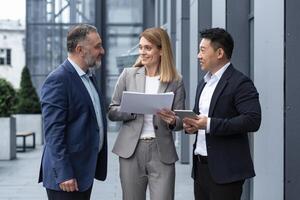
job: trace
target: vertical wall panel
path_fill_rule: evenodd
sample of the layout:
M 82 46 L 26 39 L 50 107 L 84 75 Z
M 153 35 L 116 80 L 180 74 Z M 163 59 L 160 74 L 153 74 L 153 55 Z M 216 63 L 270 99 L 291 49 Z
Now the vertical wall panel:
M 189 33 L 189 29 L 190 25 L 189 18 L 190 20 L 189 0 L 178 0 L 176 7 L 176 64 L 178 71 L 182 74 L 186 92 L 186 98 L 189 99 L 189 77 L 190 73 L 189 56 L 189 40 L 190 42 Z M 180 137 L 180 143 L 181 147 L 180 156 L 180 162 L 186 164 L 190 163 L 191 153 L 189 150 L 190 148 L 189 136 L 180 132 L 178 136 Z M 186 106 L 189 107 L 189 103 L 190 102 L 186 101 Z
M 253 181 L 253 200 L 283 200 L 283 173 L 284 159 L 283 155 L 284 149 L 284 127 L 283 120 L 284 112 L 283 108 L 284 102 L 284 39 L 284 3 L 280 0 L 255 0 L 254 5 L 254 81 L 260 94 L 260 100 L 262 108 L 262 123 L 260 129 L 254 136 L 254 164 L 256 168 L 256 176 Z
M 194 0 L 190 0 L 190 57 L 190 61 L 189 90 L 190 95 L 188 100 L 189 102 L 190 108 L 193 108 L 195 101 L 195 96 L 197 85 L 201 78 L 204 76 L 205 72 L 200 70 L 199 62 L 197 56 L 199 48 L 200 36 L 200 31 L 211 27 L 212 19 L 212 5 L 211 0 L 200 0 L 202 1 Z M 190 143 L 193 144 L 195 140 L 193 136 L 190 136 Z M 190 150 L 192 153 L 192 145 L 190 145 Z
M 300 24 L 298 20 L 296 20 L 300 18 L 300 14 L 299 10 L 300 6 L 300 0 L 290 0 L 286 1 L 285 20 L 286 27 L 285 34 L 286 41 L 285 80 L 285 200 L 294 199 L 300 199 L 300 158 L 299 154 L 300 150 L 300 136 L 299 132 L 300 128 L 300 92 L 299 94 L 300 88 L 299 79 L 300 75 L 299 58 L 300 34 Z
M 250 68 L 250 40 L 249 21 L 248 19 L 250 7 L 248 0 L 231 0 L 227 2 L 227 11 L 226 27 L 227 31 L 231 34 L 234 40 L 235 45 L 232 57 L 232 61 L 235 67 L 239 70 L 245 74 L 249 76 Z
M 155 23 L 155 16 L 152 14 L 155 13 L 155 0 L 143 0 L 143 30 L 145 30 L 147 28 L 153 27 Z
M 249 22 L 250 2 L 247 0 L 231 0 L 226 2 L 226 29 L 232 36 L 234 40 L 234 48 L 232 56 L 231 61 L 235 67 L 249 77 L 250 67 L 250 60 L 250 26 Z M 247 179 L 244 185 L 243 191 L 242 200 L 248 200 L 250 197 L 250 185 L 251 179 Z M 249 133 L 249 138 L 251 142 L 253 134 L 252 133 Z M 253 144 L 251 144 L 249 148 L 253 148 Z
M 226 26 L 226 0 L 211 0 L 212 4 L 212 27 L 216 27 L 225 28 Z
M 106 28 L 102 28 L 106 26 L 106 0 L 102 0 L 100 1 L 95 1 L 95 26 L 96 26 L 101 37 L 103 42 L 103 45 L 104 49 L 107 49 L 108 44 L 106 43 L 107 39 Z M 106 96 L 106 57 L 105 55 L 102 59 L 102 61 L 100 69 L 98 69 L 100 73 L 96 73 L 97 80 L 98 84 L 101 88 L 101 91 L 104 96 Z
M 166 0 L 163 2 L 167 2 L 163 5 L 166 6 L 167 6 L 165 10 L 167 11 L 167 16 L 166 14 L 167 22 L 166 20 L 167 25 L 166 27 L 171 40 L 172 49 L 175 54 L 176 50 L 176 0 Z

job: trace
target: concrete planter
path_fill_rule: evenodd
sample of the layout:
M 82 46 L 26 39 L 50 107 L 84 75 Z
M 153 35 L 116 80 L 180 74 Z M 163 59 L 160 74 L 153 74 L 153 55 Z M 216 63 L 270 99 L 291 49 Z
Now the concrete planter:
M 16 115 L 12 115 L 16 118 L 16 131 L 19 132 L 35 132 L 36 140 L 36 145 L 42 145 L 44 140 L 42 128 L 42 119 L 41 114 L 14 114 Z M 32 145 L 32 137 L 31 137 L 25 142 L 29 145 Z M 22 140 L 17 140 L 17 144 L 20 145 L 21 145 Z
M 14 117 L 0 117 L 0 160 L 8 160 L 15 159 L 16 157 L 16 122 Z

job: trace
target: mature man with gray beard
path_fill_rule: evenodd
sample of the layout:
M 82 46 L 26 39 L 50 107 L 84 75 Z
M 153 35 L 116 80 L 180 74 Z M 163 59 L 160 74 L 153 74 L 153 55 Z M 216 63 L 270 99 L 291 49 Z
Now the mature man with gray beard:
M 43 121 L 45 136 L 45 142 L 40 171 L 39 182 L 43 182 L 43 185 L 46 189 L 49 200 L 89 200 L 91 193 L 94 178 L 101 180 L 105 180 L 107 171 L 107 140 L 106 136 L 107 128 L 106 115 L 104 107 L 104 101 L 94 79 L 91 69 L 101 66 L 101 59 L 105 52 L 102 46 L 102 41 L 95 27 L 87 24 L 80 24 L 70 29 L 68 33 L 67 42 L 68 58 L 49 75 L 42 86 L 41 93 L 41 102 Z

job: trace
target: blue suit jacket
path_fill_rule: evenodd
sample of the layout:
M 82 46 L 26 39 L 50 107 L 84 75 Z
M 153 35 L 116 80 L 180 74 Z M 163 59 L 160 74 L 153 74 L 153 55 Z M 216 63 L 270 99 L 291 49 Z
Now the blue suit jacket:
M 211 119 L 210 129 L 210 133 L 206 134 L 206 144 L 208 156 L 208 165 L 211 175 L 215 182 L 222 184 L 242 180 L 251 177 L 255 175 L 254 169 L 251 157 L 247 133 L 257 131 L 260 126 L 261 120 L 261 110 L 259 100 L 259 95 L 253 83 L 250 79 L 234 68 L 232 63 L 226 70 L 218 83 L 212 96 L 208 115 Z M 201 93 L 206 83 L 202 80 L 198 85 L 195 102 L 194 112 L 199 114 L 199 101 Z M 194 155 L 193 160 L 193 171 L 192 176 L 194 177 L 196 159 Z M 194 148 L 195 150 L 197 138 L 194 144 Z
M 44 187 L 54 190 L 60 190 L 59 183 L 73 178 L 77 179 L 80 191 L 84 191 L 91 187 L 94 178 L 101 180 L 105 180 L 107 171 L 107 139 L 106 135 L 107 129 L 106 114 L 103 103 L 104 100 L 98 90 L 102 111 L 102 117 L 104 128 L 104 141 L 102 150 L 99 153 L 99 130 L 93 105 L 88 92 L 77 72 L 68 60 L 67 60 L 53 71 L 47 78 L 41 89 L 41 101 L 44 131 L 45 133 L 45 142 L 40 171 L 39 182 L 43 182 Z

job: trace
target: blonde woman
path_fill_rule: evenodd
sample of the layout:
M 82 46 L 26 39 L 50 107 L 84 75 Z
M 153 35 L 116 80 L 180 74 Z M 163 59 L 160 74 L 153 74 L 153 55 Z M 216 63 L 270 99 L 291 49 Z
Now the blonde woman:
M 149 28 L 140 34 L 139 51 L 140 56 L 138 62 L 131 68 L 125 68 L 118 79 L 109 109 L 108 116 L 110 120 L 123 122 L 117 139 L 113 148 L 113 152 L 119 156 L 121 185 L 123 193 L 123 200 L 146 200 L 146 188 L 149 184 L 150 199 L 155 200 L 174 200 L 175 171 L 175 163 L 178 159 L 172 135 L 172 131 L 176 131 L 182 129 L 182 122 L 175 115 L 173 111 L 166 109 L 161 110 L 155 115 L 124 113 L 119 111 L 123 91 L 133 91 L 147 93 L 156 93 L 173 92 L 175 93 L 172 109 L 184 109 L 185 93 L 181 76 L 177 73 L 173 58 L 169 37 L 166 31 L 160 28 Z

